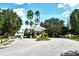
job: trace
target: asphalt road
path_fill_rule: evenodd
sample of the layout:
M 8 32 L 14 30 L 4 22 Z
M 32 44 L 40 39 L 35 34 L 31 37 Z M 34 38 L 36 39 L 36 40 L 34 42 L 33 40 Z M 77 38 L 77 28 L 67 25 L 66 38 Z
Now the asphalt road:
M 51 40 L 47 41 L 37 41 L 30 39 L 16 39 L 16 43 L 15 41 L 14 44 L 6 48 L 2 49 L 0 49 L 0 56 L 60 56 L 61 52 L 72 50 L 76 50 L 79 51 L 79 42 L 67 39 L 59 38 L 51 38 Z

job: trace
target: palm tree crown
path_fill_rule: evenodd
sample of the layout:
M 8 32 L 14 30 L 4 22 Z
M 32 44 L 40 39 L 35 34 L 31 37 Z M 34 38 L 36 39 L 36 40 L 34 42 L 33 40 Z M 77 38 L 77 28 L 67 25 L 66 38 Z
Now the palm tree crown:
M 39 16 L 40 14 L 39 10 L 38 12 L 37 10 L 35 13 L 36 16 Z
M 29 19 L 33 19 L 33 15 L 34 15 L 32 10 L 29 10 L 27 14 L 27 18 Z

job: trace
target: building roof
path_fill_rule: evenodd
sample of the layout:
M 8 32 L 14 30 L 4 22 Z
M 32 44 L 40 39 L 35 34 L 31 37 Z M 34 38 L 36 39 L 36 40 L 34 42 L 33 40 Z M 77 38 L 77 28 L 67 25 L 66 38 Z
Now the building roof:
M 39 32 L 45 30 L 45 28 L 40 26 L 32 26 L 28 29 L 27 27 L 28 30 L 33 30 Z

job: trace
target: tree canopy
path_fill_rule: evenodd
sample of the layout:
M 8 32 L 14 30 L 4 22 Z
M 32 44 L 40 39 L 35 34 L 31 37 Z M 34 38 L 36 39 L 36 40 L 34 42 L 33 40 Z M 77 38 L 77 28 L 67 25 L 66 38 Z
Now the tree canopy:
M 40 20 L 40 12 L 39 11 L 35 11 L 36 18 L 35 21 L 35 25 L 39 25 L 38 24 Z
M 22 24 L 22 20 L 21 19 L 17 14 L 16 12 L 15 12 L 11 9 L 3 10 L 5 9 L 0 9 L 0 28 L 2 32 L 2 34 L 7 36 L 10 35 L 12 36 L 13 35 L 19 30 Z
M 62 20 L 60 20 L 56 18 L 51 18 L 46 20 L 44 21 L 46 22 L 41 22 L 41 24 L 39 24 L 47 29 L 48 36 L 49 35 L 51 37 L 59 37 L 60 34 L 61 36 L 62 29 L 64 26 L 64 21 Z
M 70 23 L 71 29 L 73 33 L 74 34 L 75 34 L 79 33 L 79 9 L 76 9 L 73 11 L 72 12 L 70 15 Z
M 27 19 L 28 19 L 25 23 L 27 24 L 25 25 L 29 25 L 32 26 L 34 22 L 32 20 L 34 16 L 34 14 L 32 10 L 29 10 L 27 13 Z

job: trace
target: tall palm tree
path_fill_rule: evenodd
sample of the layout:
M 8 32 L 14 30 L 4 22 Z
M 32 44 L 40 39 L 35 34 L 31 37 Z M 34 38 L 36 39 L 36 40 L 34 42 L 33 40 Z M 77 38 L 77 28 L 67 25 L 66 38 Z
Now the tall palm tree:
M 30 27 L 33 25 L 33 20 L 32 22 L 33 16 L 34 15 L 32 10 L 29 10 L 27 13 L 27 17 L 28 21 L 24 22 L 28 25 L 29 23 Z M 31 36 L 30 34 L 30 39 L 32 36 L 32 32 L 30 30 Z
M 39 20 L 40 16 L 40 12 L 38 11 L 35 12 L 36 17 L 35 21 L 35 25 L 38 25 L 40 18 Z
M 32 10 L 29 10 L 27 13 L 27 17 L 29 21 L 29 25 L 32 26 L 31 23 L 33 18 L 33 14 L 34 15 Z

